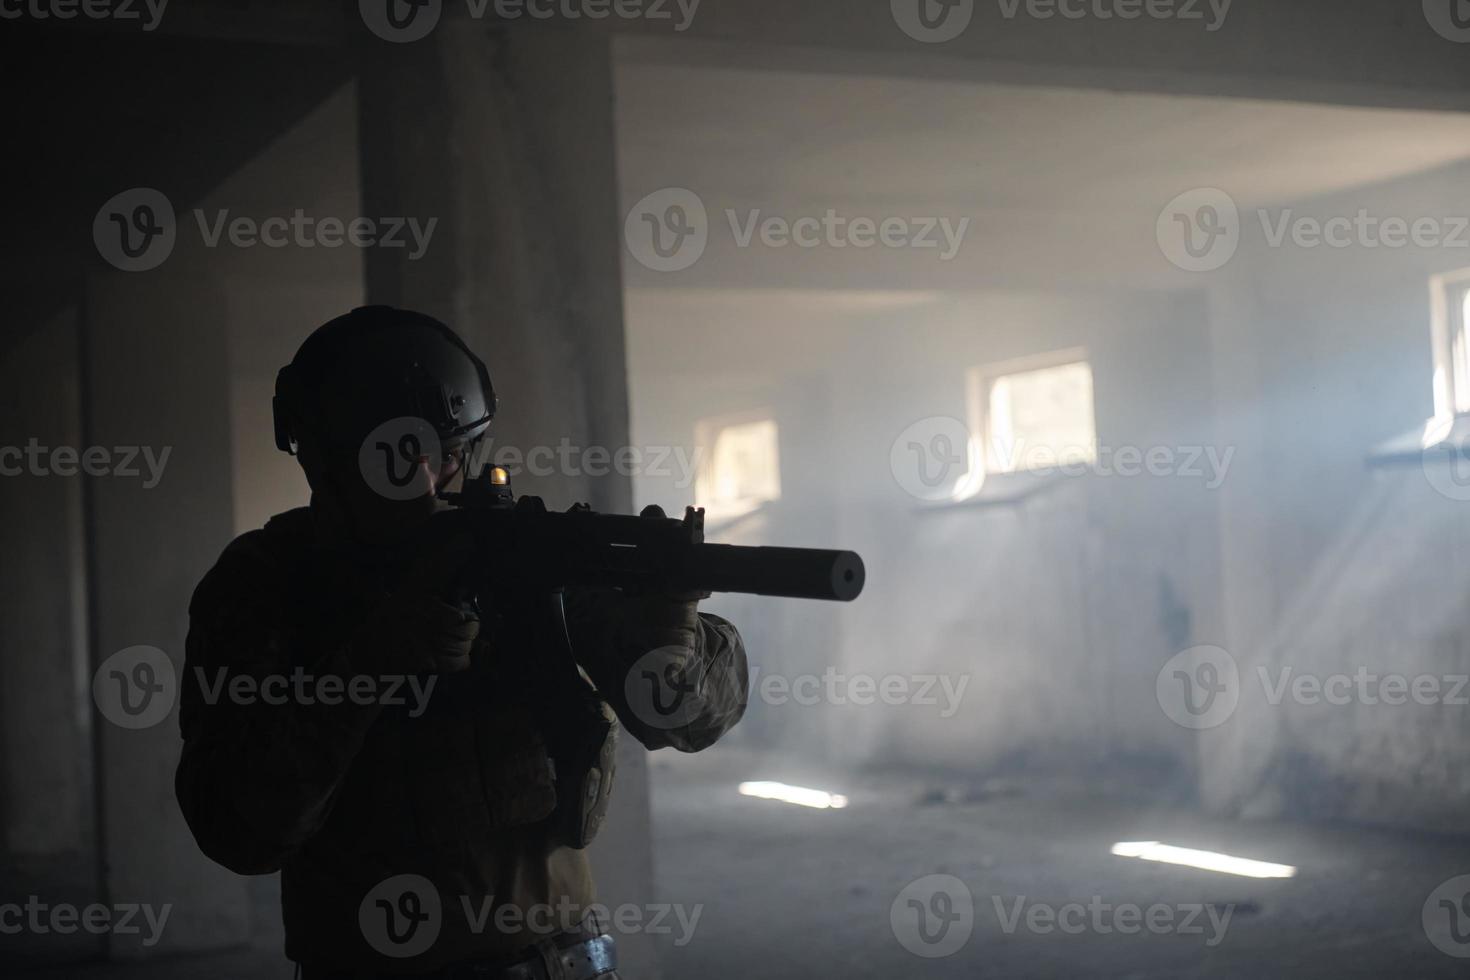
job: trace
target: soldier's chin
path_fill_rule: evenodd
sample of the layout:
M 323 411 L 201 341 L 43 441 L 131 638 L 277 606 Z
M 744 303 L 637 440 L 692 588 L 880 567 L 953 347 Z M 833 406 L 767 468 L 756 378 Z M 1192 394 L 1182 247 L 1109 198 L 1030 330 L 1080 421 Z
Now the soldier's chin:
M 391 500 L 380 497 L 372 497 L 358 501 L 358 506 L 353 508 L 353 521 L 358 538 L 370 544 L 393 545 L 404 543 L 422 529 L 432 515 L 445 506 L 434 495 L 426 495 L 406 500 Z

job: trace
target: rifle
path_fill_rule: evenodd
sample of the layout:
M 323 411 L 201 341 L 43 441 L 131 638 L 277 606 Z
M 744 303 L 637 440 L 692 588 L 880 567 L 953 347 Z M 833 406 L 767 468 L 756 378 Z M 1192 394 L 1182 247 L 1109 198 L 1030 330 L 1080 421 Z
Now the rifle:
M 693 594 L 721 592 L 843 601 L 853 601 L 863 589 L 865 574 L 862 559 L 854 552 L 774 547 L 742 547 L 704 542 L 704 510 L 689 507 L 682 520 L 598 514 L 582 504 L 567 512 L 550 512 L 538 496 L 514 497 L 507 470 L 492 465 L 465 483 L 461 493 L 441 495 L 460 510 L 488 555 L 504 557 L 479 569 L 486 585 L 509 592 L 509 617 L 529 647 L 546 650 L 548 667 L 571 680 L 580 677 L 567 626 L 562 594 L 565 589 L 613 587 L 627 590 Z M 611 710 L 602 695 L 576 682 L 582 696 L 565 703 L 545 732 L 556 767 L 557 808 L 554 820 L 561 840 L 579 850 L 591 842 L 605 818 L 615 766 L 616 730 Z M 478 608 L 478 588 L 465 597 Z
M 854 601 L 864 588 L 865 570 L 861 557 L 855 552 L 783 547 L 747 547 L 704 542 L 704 509 L 687 508 L 683 520 L 599 514 L 582 504 L 567 512 L 549 512 L 540 497 L 515 498 L 507 471 L 490 465 L 479 476 L 467 480 L 461 493 L 444 495 L 448 502 L 474 514 L 475 530 L 496 548 L 516 557 L 502 572 L 510 585 L 534 591 L 558 591 L 565 588 L 612 587 L 637 590 L 660 589 L 674 592 L 735 593 L 837 601 Z

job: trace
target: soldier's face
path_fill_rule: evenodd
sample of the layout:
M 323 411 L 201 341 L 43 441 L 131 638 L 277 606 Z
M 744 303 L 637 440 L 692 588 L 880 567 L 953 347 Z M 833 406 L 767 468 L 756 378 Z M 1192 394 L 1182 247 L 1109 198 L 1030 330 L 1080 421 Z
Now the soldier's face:
M 302 443 L 300 458 L 314 493 L 329 501 L 347 517 L 355 537 L 365 544 L 388 546 L 398 545 L 410 539 L 434 513 L 447 507 L 438 494 L 458 492 L 462 488 L 471 447 L 462 440 L 445 442 L 440 453 L 434 457 L 422 456 L 406 462 L 398 480 L 391 484 L 370 480 L 360 467 L 358 458 L 342 454 L 323 453 L 308 443 Z
M 392 500 L 371 492 L 361 492 L 365 488 L 358 484 L 359 491 L 349 494 L 346 509 L 357 537 L 365 543 L 389 546 L 401 543 L 412 537 L 432 514 L 444 506 L 431 491 L 407 500 Z

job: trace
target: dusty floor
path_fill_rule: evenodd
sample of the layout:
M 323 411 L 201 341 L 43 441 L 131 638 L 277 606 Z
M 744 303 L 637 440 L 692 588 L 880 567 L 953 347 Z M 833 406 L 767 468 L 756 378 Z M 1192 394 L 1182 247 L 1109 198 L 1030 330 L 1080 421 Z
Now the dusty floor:
M 666 977 L 711 980 L 810 978 L 1193 977 L 1214 978 L 1464 976 L 1470 964 L 1435 947 L 1426 931 L 1424 907 L 1430 902 L 1429 929 L 1445 949 L 1470 957 L 1470 935 L 1454 933 L 1436 890 L 1445 880 L 1470 872 L 1470 840 L 1424 839 L 1363 829 L 1228 823 L 1200 819 L 1177 807 L 1142 808 L 1120 800 L 1077 799 L 1064 788 L 1019 784 L 978 793 L 936 793 L 933 780 L 867 777 L 829 787 L 815 773 L 774 771 L 754 758 L 716 751 L 701 759 L 658 759 L 655 769 L 656 862 L 662 900 L 704 907 L 691 941 L 666 953 Z M 1255 879 L 1112 856 L 1114 842 L 1156 841 L 1299 867 L 1289 880 Z M 777 779 L 849 794 L 846 810 L 818 810 L 740 797 L 735 786 L 745 779 Z M 974 931 L 964 940 L 963 891 L 931 879 L 899 897 L 907 885 L 935 874 L 954 876 L 970 891 Z M 930 917 L 924 942 L 910 898 L 951 920 L 950 936 Z M 1125 905 L 1155 918 L 1134 922 Z
M 1065 783 L 1030 780 L 969 786 L 907 775 L 846 777 L 788 769 L 737 750 L 723 748 L 700 757 L 654 756 L 655 856 L 660 902 L 675 904 L 661 937 L 665 980 L 785 980 L 789 978 L 1080 978 L 1464 977 L 1470 964 L 1436 947 L 1470 958 L 1470 925 L 1470 901 L 1452 923 L 1435 889 L 1470 869 L 1470 839 L 1433 839 L 1355 828 L 1210 821 L 1175 806 L 1141 806 L 1128 791 L 1082 797 Z M 292 976 L 279 954 L 272 948 L 206 957 L 44 972 L 34 977 L 121 980 L 148 978 L 259 980 Z M 1156 841 L 1299 867 L 1292 880 L 1259 880 L 1117 857 L 1109 852 L 1117 841 Z M 845 810 L 818 810 L 741 797 L 736 785 L 752 779 L 773 779 L 842 792 L 851 798 Z M 921 935 L 918 908 L 928 911 Z

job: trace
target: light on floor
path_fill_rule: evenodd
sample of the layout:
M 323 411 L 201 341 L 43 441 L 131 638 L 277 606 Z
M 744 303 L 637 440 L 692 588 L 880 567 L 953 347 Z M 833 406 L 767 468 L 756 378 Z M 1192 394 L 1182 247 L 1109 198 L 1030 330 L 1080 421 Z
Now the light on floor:
M 1197 868 L 1210 871 L 1255 878 L 1290 878 L 1295 876 L 1298 869 L 1293 866 L 1272 863 L 1237 857 L 1220 853 L 1172 846 L 1155 841 L 1140 842 L 1120 842 L 1112 846 L 1111 853 L 1119 856 Z
M 773 782 L 742 782 L 738 788 L 740 795 L 783 802 L 818 809 L 841 809 L 848 805 L 848 797 L 819 790 Z

